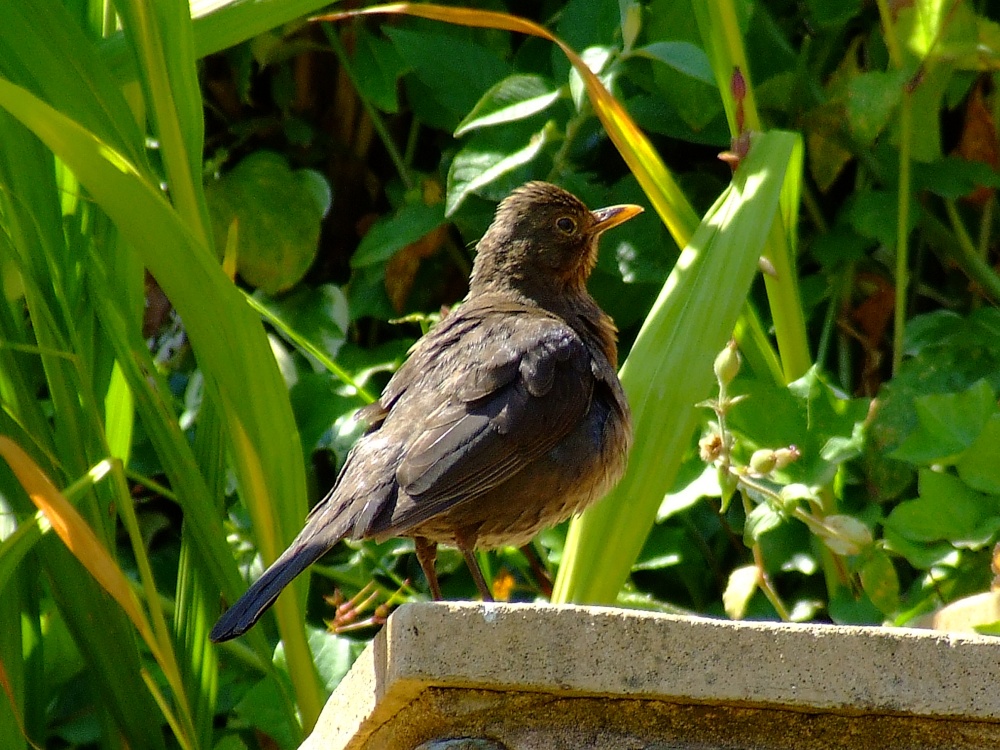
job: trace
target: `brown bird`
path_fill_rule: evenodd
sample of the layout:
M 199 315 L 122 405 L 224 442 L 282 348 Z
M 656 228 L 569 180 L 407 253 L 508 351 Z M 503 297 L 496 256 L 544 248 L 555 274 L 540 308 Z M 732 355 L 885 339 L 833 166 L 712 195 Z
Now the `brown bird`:
M 295 541 L 218 621 L 209 637 L 216 642 L 235 638 L 250 629 L 288 583 L 342 539 L 411 537 L 434 599 L 442 598 L 434 567 L 438 543 L 459 547 L 485 601 L 492 598 L 473 551 L 527 543 L 538 531 L 568 518 L 602 497 L 623 473 L 631 438 L 630 411 L 617 375 L 616 327 L 585 289 L 596 262 L 599 235 L 643 211 L 640 206 L 622 205 L 590 211 L 579 199 L 550 183 L 532 182 L 520 187 L 499 205 L 493 222 L 478 245 L 468 295 L 461 304 L 415 344 L 408 360 L 390 380 L 379 400 L 362 411 L 370 429 L 352 449 L 333 489 L 313 508 Z

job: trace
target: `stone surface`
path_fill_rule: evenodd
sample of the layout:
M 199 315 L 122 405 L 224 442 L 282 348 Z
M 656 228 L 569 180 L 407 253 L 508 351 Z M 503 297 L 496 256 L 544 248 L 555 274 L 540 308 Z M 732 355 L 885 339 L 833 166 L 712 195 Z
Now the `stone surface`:
M 332 696 L 303 750 L 413 750 L 418 747 L 500 747 L 512 750 L 580 750 L 602 748 L 654 750 L 689 748 L 860 748 L 1000 748 L 1000 639 L 902 629 L 746 623 L 672 616 L 608 608 L 489 604 L 408 604 L 397 611 Z

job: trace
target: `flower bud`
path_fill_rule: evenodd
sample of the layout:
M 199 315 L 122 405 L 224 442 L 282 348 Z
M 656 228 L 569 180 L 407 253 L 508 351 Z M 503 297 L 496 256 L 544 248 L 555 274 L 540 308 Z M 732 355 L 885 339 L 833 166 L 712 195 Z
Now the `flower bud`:
M 762 475 L 768 474 L 774 470 L 777 462 L 774 450 L 768 449 L 759 449 L 753 453 L 749 461 L 749 467 L 755 474 Z
M 774 451 L 775 463 L 774 469 L 781 470 L 797 460 L 801 457 L 801 453 L 795 445 L 791 445 L 786 448 L 781 448 Z
M 720 385 L 725 386 L 732 382 L 738 373 L 740 368 L 740 357 L 736 347 L 736 341 L 731 339 L 724 349 L 719 353 L 715 359 L 713 367 L 715 375 Z

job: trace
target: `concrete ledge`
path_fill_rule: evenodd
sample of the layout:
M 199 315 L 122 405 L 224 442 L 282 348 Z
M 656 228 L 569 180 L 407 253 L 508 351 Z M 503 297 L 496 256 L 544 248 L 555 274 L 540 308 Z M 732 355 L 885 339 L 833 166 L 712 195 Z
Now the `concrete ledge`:
M 902 629 L 747 623 L 680 617 L 608 608 L 497 604 L 431 603 L 407 605 L 398 609 L 332 696 L 314 732 L 301 747 L 310 750 L 412 750 L 423 742 L 458 737 L 487 738 L 510 750 L 608 748 L 850 748 L 1000 748 L 1000 639 Z

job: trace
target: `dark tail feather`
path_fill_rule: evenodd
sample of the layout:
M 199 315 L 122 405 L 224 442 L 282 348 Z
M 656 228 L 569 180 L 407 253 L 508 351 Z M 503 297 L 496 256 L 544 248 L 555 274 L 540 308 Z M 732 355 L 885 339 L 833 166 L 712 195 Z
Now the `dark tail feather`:
M 317 524 L 320 518 L 311 521 L 290 546 L 251 586 L 243 596 L 218 619 L 209 636 L 212 642 L 226 641 L 242 635 L 252 627 L 275 601 L 282 590 L 296 577 L 335 545 L 345 534 L 329 535 L 323 524 Z

